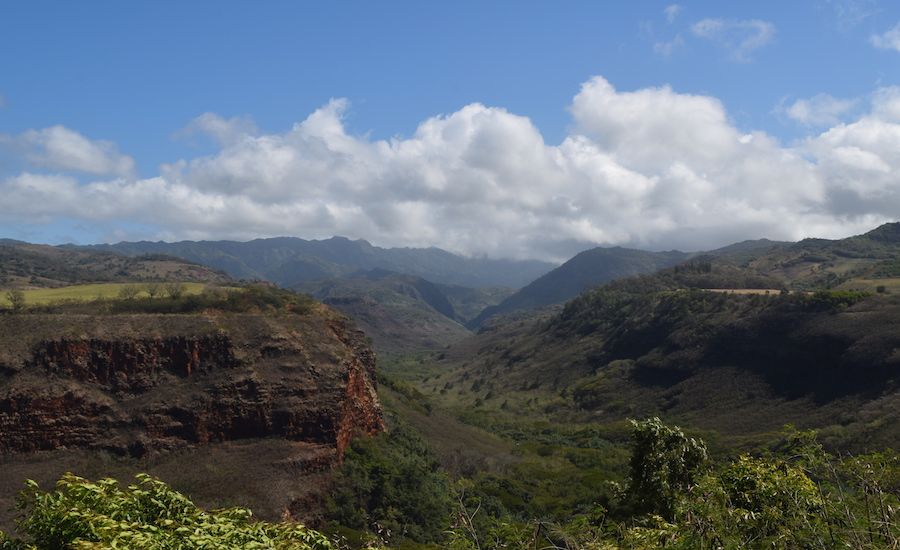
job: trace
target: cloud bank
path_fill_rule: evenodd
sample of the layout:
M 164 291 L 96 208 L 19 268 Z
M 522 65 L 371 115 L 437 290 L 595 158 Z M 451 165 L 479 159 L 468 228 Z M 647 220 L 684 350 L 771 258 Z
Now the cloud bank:
M 318 238 L 339 234 L 388 246 L 437 246 L 465 254 L 561 260 L 592 244 L 703 250 L 747 238 L 797 239 L 807 236 L 839 237 L 861 232 L 897 217 L 900 201 L 900 88 L 878 89 L 864 115 L 849 123 L 839 123 L 788 147 L 762 132 L 742 132 L 733 125 L 722 103 L 714 97 L 679 93 L 666 86 L 621 92 L 601 76 L 584 83 L 569 105 L 573 126 L 560 144 L 548 144 L 529 118 L 477 103 L 423 121 L 410 137 L 378 141 L 349 133 L 342 119 L 349 106 L 345 100 L 332 100 L 284 133 L 261 134 L 249 120 L 204 114 L 188 126 L 190 132 L 206 132 L 221 145 L 216 154 L 173 162 L 153 178 L 134 178 L 132 160 L 107 143 L 93 141 L 61 126 L 27 133 L 19 139 L 32 147 L 24 154 L 44 171 L 32 169 L 0 180 L 0 223 L 38 224 L 62 218 L 112 225 L 140 224 L 153 229 L 151 234 L 128 234 L 130 238 L 199 239 L 240 239 L 284 235 Z M 104 175 L 87 179 L 68 171 Z
M 132 158 L 119 152 L 113 143 L 106 141 L 93 141 L 70 129 L 58 125 L 40 130 L 30 130 L 18 137 L 8 139 L 24 149 L 26 158 L 31 164 L 59 170 L 80 172 L 96 175 L 107 175 L 130 176 L 134 171 L 134 162 Z

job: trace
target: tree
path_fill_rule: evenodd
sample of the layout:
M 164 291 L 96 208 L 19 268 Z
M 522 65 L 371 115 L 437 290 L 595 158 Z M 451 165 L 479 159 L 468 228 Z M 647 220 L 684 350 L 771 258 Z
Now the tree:
M 680 496 L 690 490 L 708 457 L 706 445 L 702 440 L 686 437 L 680 428 L 665 426 L 658 417 L 642 421 L 631 421 L 633 449 L 630 464 L 630 474 L 629 495 L 636 512 L 641 513 L 656 513 L 668 519 L 673 519 L 677 501 Z
M 186 290 L 186 286 L 182 283 L 172 282 L 165 285 L 165 292 L 171 299 L 176 300 L 182 297 Z
M 374 532 L 381 531 L 383 538 L 396 542 L 404 537 L 423 543 L 441 541 L 448 527 L 452 506 L 449 483 L 437 459 L 425 442 L 412 428 L 404 423 L 399 423 L 387 433 L 373 438 L 357 438 L 352 441 L 340 468 L 336 470 L 327 508 L 329 517 L 342 525 L 356 529 L 370 529 Z
M 24 292 L 20 290 L 16 289 L 12 289 L 7 291 L 5 296 L 11 307 L 13 311 L 19 312 L 24 309 L 26 300 Z
M 129 284 L 124 286 L 120 288 L 119 293 L 119 298 L 127 300 L 131 300 L 137 297 L 140 293 L 140 289 L 138 286 Z
M 145 290 L 150 298 L 154 298 L 160 294 L 162 290 L 162 288 L 160 284 L 156 282 L 150 282 L 145 285 Z

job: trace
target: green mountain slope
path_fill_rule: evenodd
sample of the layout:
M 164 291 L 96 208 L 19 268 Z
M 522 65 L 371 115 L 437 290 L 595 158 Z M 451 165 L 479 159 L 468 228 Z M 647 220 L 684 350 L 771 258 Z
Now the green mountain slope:
M 839 240 L 808 239 L 797 243 L 745 242 L 700 256 L 653 274 L 620 279 L 578 296 L 556 311 L 545 310 L 490 325 L 480 333 L 457 343 L 439 357 L 439 374 L 425 381 L 423 390 L 440 396 L 447 406 L 521 418 L 547 419 L 555 423 L 587 422 L 614 423 L 629 418 L 662 415 L 687 425 L 727 436 L 763 440 L 787 423 L 820 428 L 827 443 L 842 448 L 875 448 L 900 444 L 900 298 L 889 284 L 897 275 L 890 269 L 900 254 L 900 224 L 888 224 L 863 235 Z M 886 284 L 882 292 L 848 291 L 866 279 Z
M 829 428 L 834 439 L 862 444 L 870 440 L 897 445 L 900 441 L 900 352 L 900 296 L 861 296 L 840 291 L 818 294 L 735 295 L 696 290 L 662 290 L 638 293 L 609 287 L 588 293 L 567 304 L 562 312 L 552 317 L 497 326 L 451 347 L 440 362 L 445 374 L 428 381 L 428 390 L 450 392 L 465 405 L 507 410 L 521 416 L 550 416 L 558 420 L 615 422 L 627 418 L 664 415 L 689 425 L 733 435 L 750 435 L 776 431 L 785 423 Z
M 881 280 L 886 286 L 900 288 L 900 281 L 891 280 L 900 278 L 900 223 L 888 223 L 861 235 L 838 240 L 818 239 L 805 239 L 796 243 L 773 243 L 769 246 L 745 247 L 734 245 L 714 253 L 718 262 L 738 267 L 747 271 L 772 277 L 779 280 L 787 287 L 800 290 L 805 290 L 824 287 L 850 289 L 854 288 L 869 289 L 874 286 L 866 281 Z
M 486 309 L 467 324 L 472 328 L 480 327 L 489 318 L 519 310 L 536 308 L 564 302 L 593 287 L 615 279 L 645 273 L 651 273 L 685 260 L 690 255 L 678 251 L 660 252 L 650 252 L 617 247 L 613 248 L 598 248 L 582 252 L 560 266 L 527 285 L 497 305 Z
M 470 334 L 462 325 L 453 305 L 438 286 L 422 278 L 383 270 L 370 270 L 343 277 L 299 284 L 295 288 L 311 295 L 354 319 L 372 341 L 379 352 L 395 353 L 439 349 Z

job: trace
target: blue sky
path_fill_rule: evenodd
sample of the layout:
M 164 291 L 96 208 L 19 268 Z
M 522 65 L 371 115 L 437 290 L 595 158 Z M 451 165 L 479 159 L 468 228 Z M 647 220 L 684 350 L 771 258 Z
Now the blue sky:
M 234 198 L 240 212 L 266 205 L 294 203 L 295 210 L 218 214 L 241 225 L 211 222 L 176 224 L 160 213 L 109 207 L 120 212 L 31 208 L 27 217 L 11 201 L 0 205 L 0 234 L 47 242 L 115 240 L 119 238 L 246 238 L 286 233 L 312 238 L 340 232 L 386 245 L 436 245 L 467 253 L 503 254 L 504 239 L 524 232 L 509 219 L 531 219 L 528 238 L 515 245 L 513 255 L 558 256 L 590 243 L 683 248 L 718 244 L 709 235 L 795 237 L 814 230 L 836 236 L 890 218 L 890 213 L 865 206 L 892 193 L 893 180 L 865 193 L 840 174 L 847 191 L 823 180 L 818 207 L 802 200 L 794 214 L 808 217 L 794 229 L 762 220 L 763 203 L 733 231 L 722 231 L 715 203 L 707 200 L 687 228 L 684 213 L 659 212 L 660 197 L 643 196 L 633 215 L 656 216 L 653 231 L 633 229 L 600 206 L 585 209 L 586 191 L 565 190 L 571 178 L 595 176 L 559 174 L 561 190 L 534 198 L 533 203 L 569 202 L 570 215 L 553 220 L 534 204 L 496 212 L 495 227 L 487 228 L 461 213 L 466 204 L 454 204 L 457 191 L 439 197 L 410 188 L 436 169 L 454 190 L 460 174 L 446 171 L 468 153 L 403 179 L 391 171 L 378 193 L 397 193 L 376 213 L 364 191 L 354 200 L 337 200 L 313 187 L 330 185 L 345 194 L 369 185 L 362 174 L 352 186 L 346 178 L 334 183 L 309 171 L 291 172 L 282 195 L 250 185 L 218 187 L 197 171 L 216 160 L 218 181 L 230 181 L 235 158 L 245 159 L 234 139 L 224 141 L 196 118 L 208 112 L 254 139 L 287 138 L 295 126 L 337 98 L 345 99 L 336 115 L 346 135 L 374 148 L 383 140 L 414 138 L 422 122 L 477 104 L 527 119 L 545 145 L 556 148 L 574 135 L 588 135 L 620 167 L 660 182 L 680 158 L 650 170 L 608 141 L 609 126 L 586 128 L 584 118 L 572 117 L 573 99 L 592 78 L 601 77 L 619 93 L 666 89 L 679 97 L 699 96 L 718 102 L 734 135 L 759 132 L 823 172 L 829 164 L 819 149 L 797 145 L 822 137 L 831 128 L 873 116 L 876 100 L 899 83 L 900 26 L 900 3 L 825 0 L 805 2 L 240 2 L 6 2 L 0 9 L 0 177 L 10 196 L 35 203 L 34 184 L 25 198 L 22 177 L 44 177 L 40 191 L 55 196 L 55 184 L 74 201 L 105 200 L 97 185 L 117 180 L 119 196 L 149 191 L 147 181 L 166 179 L 155 191 L 188 202 L 193 191 L 200 192 L 198 219 Z M 129 168 L 112 168 L 49 160 L 47 129 L 60 127 L 101 147 L 101 151 L 130 159 Z M 274 225 L 253 221 L 302 212 L 313 203 L 320 223 Z M 492 167 L 491 178 L 478 185 L 505 187 L 512 196 L 529 194 Z M 177 177 L 161 167 L 183 160 L 186 172 Z M 413 222 L 439 219 L 443 223 L 418 232 Z M 850 190 L 858 195 L 834 207 L 834 197 Z M 325 148 L 343 159 L 350 153 L 330 144 Z M 354 215 L 369 218 L 366 223 L 348 222 Z M 733 193 L 730 181 L 722 184 L 722 193 Z M 146 206 L 166 210 L 166 201 Z M 665 106 L 666 96 L 648 99 Z M 499 144 L 498 155 L 514 154 Z M 308 162 L 310 149 L 296 153 Z M 452 148 L 444 143 L 432 156 Z M 408 228 L 393 217 L 410 219 Z

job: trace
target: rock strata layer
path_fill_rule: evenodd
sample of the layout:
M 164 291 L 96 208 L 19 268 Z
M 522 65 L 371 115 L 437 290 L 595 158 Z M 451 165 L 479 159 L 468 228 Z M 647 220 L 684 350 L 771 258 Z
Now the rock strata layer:
M 6 316 L 0 319 L 4 347 L 0 362 L 0 454 L 69 448 L 99 449 L 135 456 L 192 445 L 252 438 L 275 437 L 330 446 L 340 457 L 354 433 L 373 434 L 383 430 L 383 419 L 375 388 L 375 357 L 362 335 L 338 317 L 236 314 L 232 315 L 198 315 L 82 316 L 62 315 Z

